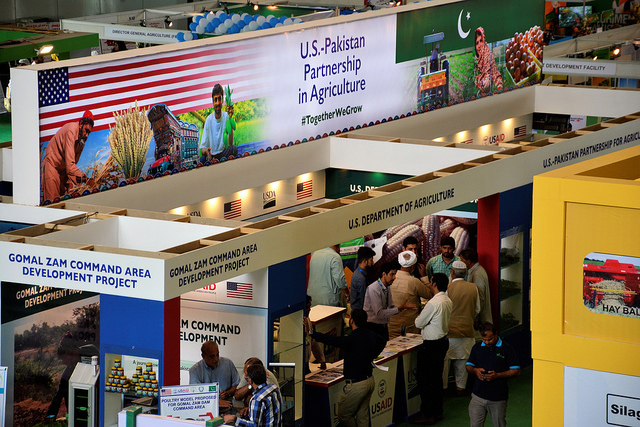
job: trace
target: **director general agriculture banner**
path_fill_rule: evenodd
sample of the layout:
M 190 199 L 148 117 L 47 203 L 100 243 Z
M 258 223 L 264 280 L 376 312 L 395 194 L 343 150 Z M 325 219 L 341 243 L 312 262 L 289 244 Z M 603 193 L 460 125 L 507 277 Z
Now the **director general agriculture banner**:
M 181 49 L 107 62 L 39 71 L 40 153 L 43 174 L 41 195 L 43 204 L 115 188 L 244 157 L 447 106 L 537 82 L 540 78 L 541 32 L 537 25 L 543 21 L 543 5 L 537 2 L 477 1 L 451 4 L 250 39 Z M 83 116 L 92 117 L 95 125 L 84 142 L 80 122 Z

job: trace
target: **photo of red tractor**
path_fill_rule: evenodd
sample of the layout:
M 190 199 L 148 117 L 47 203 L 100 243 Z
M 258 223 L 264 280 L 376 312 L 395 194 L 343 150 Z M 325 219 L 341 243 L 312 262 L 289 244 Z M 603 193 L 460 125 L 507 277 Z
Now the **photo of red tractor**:
M 600 304 L 609 303 L 615 303 L 629 307 L 640 307 L 640 273 L 634 264 L 624 263 L 614 259 L 607 259 L 603 262 L 585 258 L 583 266 L 583 299 L 586 306 L 594 308 Z

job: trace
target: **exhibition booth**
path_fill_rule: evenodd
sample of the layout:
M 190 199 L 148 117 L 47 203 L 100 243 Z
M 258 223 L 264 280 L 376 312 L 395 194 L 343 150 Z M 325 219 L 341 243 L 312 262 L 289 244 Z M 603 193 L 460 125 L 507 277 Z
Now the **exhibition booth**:
M 637 363 L 640 344 L 640 288 L 639 204 L 640 200 L 640 151 L 637 146 L 540 175 L 534 178 L 533 252 L 531 325 L 533 354 L 533 426 L 544 426 L 561 422 L 566 426 L 597 425 L 633 425 L 637 422 L 640 385 L 640 370 Z
M 477 201 L 477 248 L 492 280 L 494 320 L 509 312 L 513 332 L 528 332 L 528 283 L 532 176 L 639 144 L 638 94 L 603 90 L 584 95 L 579 89 L 530 86 L 536 79 L 508 83 L 510 90 L 470 95 L 461 84 L 470 71 L 460 64 L 473 60 L 472 43 L 460 35 L 460 5 L 482 18 L 487 2 L 431 2 L 350 18 L 340 17 L 313 24 L 301 24 L 292 31 L 268 30 L 255 39 L 242 35 L 98 57 L 27 67 L 11 74 L 23 94 L 15 104 L 13 157 L 14 203 L 50 206 L 32 210 L 57 213 L 61 216 L 18 221 L 13 230 L 0 235 L 2 296 L 2 364 L 24 368 L 34 356 L 24 339 L 27 331 L 39 332 L 46 318 L 62 332 L 61 316 L 83 325 L 82 342 L 96 346 L 101 374 L 97 389 L 101 425 L 113 425 L 126 402 L 124 392 L 107 390 L 106 377 L 119 358 L 127 375 L 150 362 L 160 387 L 187 383 L 186 370 L 199 359 L 202 339 L 217 340 L 222 354 L 238 366 L 249 356 L 287 365 L 278 370 L 293 425 L 303 421 L 303 315 L 308 253 L 325 246 L 371 235 L 380 239 L 382 231 Z M 78 120 L 90 108 L 95 123 L 78 166 L 96 181 L 96 187 L 80 185 L 47 200 L 43 193 L 40 161 L 62 124 Z M 211 109 L 211 88 L 216 81 L 229 88 L 224 97 L 235 106 L 237 154 L 201 163 L 191 151 L 193 125 L 200 131 Z M 118 143 L 112 136 L 124 109 L 164 125 L 170 140 L 155 132 L 138 161 L 140 169 L 129 173 L 116 159 Z M 376 426 L 399 420 L 416 411 L 416 397 L 411 394 L 411 350 L 406 348 L 380 361 L 392 368 L 385 381 L 396 402 L 391 408 L 384 399 Z M 429 87 L 431 67 L 425 63 L 426 27 L 407 35 L 408 22 L 446 22 L 441 31 L 447 35 L 440 48 L 452 79 L 448 94 Z M 549 138 L 531 138 L 533 112 L 564 113 L 568 112 L 614 119 Z M 512 33 L 535 27 L 534 6 L 519 23 L 495 28 L 493 47 L 503 58 Z M 30 395 L 13 387 L 18 370 L 9 369 L 8 420 L 24 414 L 18 404 Z M 62 73 L 64 101 L 46 102 L 37 89 Z M 501 249 L 519 253 L 520 262 L 501 265 Z M 498 285 L 502 280 L 518 283 L 507 298 Z M 336 77 L 359 90 L 337 93 Z M 506 1 L 504 15 L 515 15 Z M 270 57 L 286 58 L 276 67 Z M 341 171 L 354 171 L 346 181 Z M 471 136 L 452 134 L 454 128 Z M 157 167 L 170 162 L 161 173 Z
M 496 209 L 489 196 L 525 185 L 539 172 L 637 144 L 638 116 L 629 115 L 576 132 L 508 149 L 370 190 L 258 222 L 225 228 L 215 224 L 221 220 L 85 205 L 67 202 L 47 208 L 30 208 L 50 212 L 82 211 L 62 220 L 54 220 L 1 235 L 3 291 L 42 286 L 44 296 L 56 289 L 69 289 L 91 297 L 82 304 L 100 299 L 100 364 L 102 377 L 110 367 L 112 358 L 131 357 L 137 361 L 157 360 L 159 384 L 178 384 L 181 360 L 196 349 L 186 350 L 185 339 L 220 328 L 218 320 L 208 324 L 201 319 L 212 311 L 221 314 L 213 316 L 227 326 L 223 351 L 242 350 L 248 340 L 256 344 L 251 354 L 264 354 L 265 360 L 296 363 L 296 375 L 300 394 L 296 393 L 296 412 L 301 409 L 302 314 L 307 253 L 337 241 L 345 241 L 448 209 L 479 197 L 478 220 L 489 225 L 484 207 Z M 118 395 L 101 390 L 101 412 L 109 426 L 123 402 Z M 233 292 L 239 284 L 248 284 L 252 299 L 239 299 Z M 3 338 L 3 363 L 11 360 L 16 349 Z M 488 226 L 479 228 L 478 243 L 498 242 L 498 234 L 481 240 L 480 230 L 491 230 Z M 239 337 L 235 330 L 248 334 L 240 345 L 232 345 Z M 9 302 L 3 296 L 3 315 Z M 131 317 L 136 315 L 136 326 L 131 328 Z M 15 326 L 3 322 L 3 326 L 16 331 Z M 277 324 L 278 336 L 272 336 Z M 182 348 L 180 353 L 168 349 Z

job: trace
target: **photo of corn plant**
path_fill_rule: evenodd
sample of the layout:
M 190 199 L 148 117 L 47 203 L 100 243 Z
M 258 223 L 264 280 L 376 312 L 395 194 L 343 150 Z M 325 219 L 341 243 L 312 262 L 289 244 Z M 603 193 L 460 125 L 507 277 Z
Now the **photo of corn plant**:
M 139 108 L 136 101 L 135 107 L 129 107 L 126 111 L 114 112 L 115 126 L 110 128 L 108 139 L 109 144 L 111 148 L 111 155 L 120 168 L 127 179 L 137 179 L 142 171 L 144 166 L 151 139 L 153 134 L 149 120 L 147 117 L 147 111 L 143 108 Z

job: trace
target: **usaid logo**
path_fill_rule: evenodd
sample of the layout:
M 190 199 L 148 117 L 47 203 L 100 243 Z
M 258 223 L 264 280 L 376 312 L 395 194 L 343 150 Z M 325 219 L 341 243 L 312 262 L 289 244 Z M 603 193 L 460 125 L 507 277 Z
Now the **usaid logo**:
M 381 399 L 386 393 L 387 385 L 385 380 L 383 379 L 379 382 L 378 387 L 378 395 Z
M 275 190 L 271 190 L 262 193 L 263 203 L 263 209 L 267 209 L 276 206 L 276 192 Z
M 506 134 L 502 133 L 500 134 L 489 136 L 485 136 L 483 139 L 484 144 L 494 144 L 505 141 L 505 135 Z

